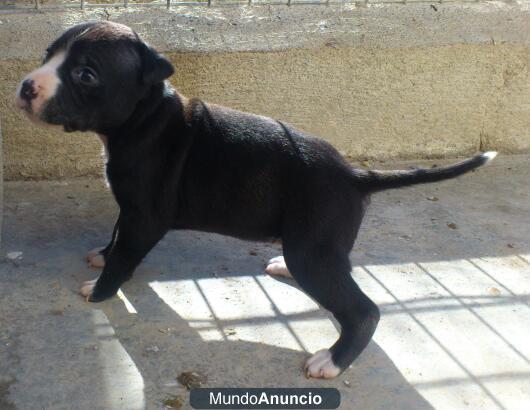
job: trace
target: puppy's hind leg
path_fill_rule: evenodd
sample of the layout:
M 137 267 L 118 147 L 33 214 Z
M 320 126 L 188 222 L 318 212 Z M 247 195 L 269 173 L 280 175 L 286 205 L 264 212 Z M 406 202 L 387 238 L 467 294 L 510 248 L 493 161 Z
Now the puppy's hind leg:
M 379 320 L 379 311 L 377 307 L 360 289 L 351 276 L 351 268 L 347 251 L 339 247 L 335 247 L 332 241 L 319 242 L 319 246 L 308 247 L 306 243 L 300 242 L 290 243 L 284 240 L 284 253 L 294 278 L 306 293 L 316 300 L 319 304 L 332 313 L 341 326 L 340 337 L 331 348 L 320 350 L 307 360 L 304 369 L 307 377 L 320 378 L 334 378 L 343 371 L 359 356 L 371 339 Z

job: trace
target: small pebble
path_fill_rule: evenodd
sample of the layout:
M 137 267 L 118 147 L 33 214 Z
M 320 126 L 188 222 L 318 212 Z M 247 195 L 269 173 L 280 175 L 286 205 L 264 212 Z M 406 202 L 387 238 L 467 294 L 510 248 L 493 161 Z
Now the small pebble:
M 494 287 L 490 287 L 488 290 L 488 293 L 494 296 L 498 296 L 502 293 L 501 292 L 498 288 Z
M 451 229 L 457 229 L 457 225 L 454 223 L 448 223 L 447 226 Z
M 8 252 L 7 255 L 6 255 L 9 260 L 16 260 L 22 258 L 23 252 L 15 251 L 11 252 Z
M 347 380 L 344 380 L 343 382 L 345 386 L 346 386 L 350 387 L 351 383 Z
M 199 388 L 205 383 L 207 379 L 205 375 L 200 374 L 196 372 L 183 372 L 176 378 L 179 383 L 185 387 L 188 391 L 194 388 Z
M 181 396 L 178 395 L 174 396 L 170 396 L 166 398 L 163 402 L 164 408 L 169 409 L 173 409 L 178 410 L 182 408 L 185 402 L 185 399 Z

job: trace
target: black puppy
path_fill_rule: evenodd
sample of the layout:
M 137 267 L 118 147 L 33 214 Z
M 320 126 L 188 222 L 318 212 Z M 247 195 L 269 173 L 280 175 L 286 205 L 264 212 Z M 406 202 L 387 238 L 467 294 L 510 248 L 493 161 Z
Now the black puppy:
M 331 145 L 273 119 L 241 112 L 182 97 L 164 82 L 174 71 L 169 61 L 147 45 L 128 27 L 108 22 L 79 24 L 65 32 L 47 50 L 43 65 L 23 80 L 17 93 L 17 105 L 34 120 L 63 127 L 65 131 L 96 131 L 105 143 L 108 155 L 107 176 L 120 211 L 109 246 L 96 253 L 104 259 L 104 268 L 98 279 L 84 284 L 80 292 L 92 303 L 114 296 L 144 257 L 170 229 L 191 229 L 219 233 L 251 240 L 282 239 L 284 256 L 271 260 L 267 270 L 273 274 L 291 275 L 307 293 L 333 314 L 342 327 L 340 337 L 332 347 L 318 352 L 307 361 L 305 369 L 308 377 L 334 378 L 359 355 L 371 339 L 379 319 L 379 309 L 360 289 L 352 278 L 349 256 L 371 193 L 386 189 L 453 178 L 484 164 L 496 155 L 492 151 L 447 167 L 399 171 L 369 171 L 352 168 Z M 93 252 L 89 257 L 96 265 L 98 256 Z

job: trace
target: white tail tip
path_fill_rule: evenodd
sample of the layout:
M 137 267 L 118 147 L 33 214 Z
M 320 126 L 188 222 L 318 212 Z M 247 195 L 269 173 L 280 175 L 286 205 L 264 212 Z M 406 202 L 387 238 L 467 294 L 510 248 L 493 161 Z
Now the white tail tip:
M 495 151 L 489 151 L 482 154 L 483 158 L 485 158 L 486 162 L 484 163 L 487 163 L 494 159 L 497 155 L 498 153 Z

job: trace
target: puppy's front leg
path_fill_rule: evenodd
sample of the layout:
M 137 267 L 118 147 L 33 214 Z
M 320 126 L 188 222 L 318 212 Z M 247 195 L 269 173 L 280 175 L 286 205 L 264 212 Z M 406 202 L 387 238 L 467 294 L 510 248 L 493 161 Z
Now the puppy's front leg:
M 107 257 L 103 272 L 97 280 L 85 282 L 79 292 L 91 302 L 97 302 L 102 301 L 115 295 L 123 283 L 132 277 L 133 271 L 145 256 L 164 235 L 168 229 L 160 227 L 156 228 L 145 219 L 136 217 L 120 217 L 118 225 L 116 230 L 114 246 L 112 246 Z
M 98 268 L 103 268 L 105 264 L 105 261 L 116 240 L 117 233 L 119 221 L 119 214 L 113 229 L 111 240 L 106 247 L 102 247 L 96 248 L 92 250 L 87 254 L 86 259 L 89 267 Z

